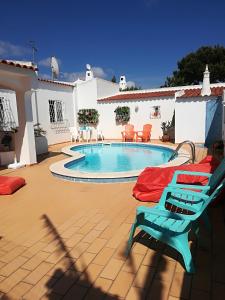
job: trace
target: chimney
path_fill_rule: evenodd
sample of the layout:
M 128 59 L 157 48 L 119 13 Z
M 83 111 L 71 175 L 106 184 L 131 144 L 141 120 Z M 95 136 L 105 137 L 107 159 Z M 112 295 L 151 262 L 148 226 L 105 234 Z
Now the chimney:
M 124 76 L 120 76 L 119 88 L 122 90 L 125 90 L 127 88 L 126 77 Z
M 206 68 L 204 74 L 202 88 L 201 92 L 201 96 L 209 96 L 211 95 L 210 82 L 210 73 L 208 69 L 208 65 L 206 65 Z
M 90 80 L 94 78 L 93 71 L 90 65 L 88 63 L 86 66 L 86 80 L 85 78 L 86 81 Z

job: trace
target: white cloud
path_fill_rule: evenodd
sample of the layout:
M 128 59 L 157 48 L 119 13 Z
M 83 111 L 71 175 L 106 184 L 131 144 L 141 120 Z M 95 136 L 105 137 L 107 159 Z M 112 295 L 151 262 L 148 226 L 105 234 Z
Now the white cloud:
M 128 89 L 129 88 L 134 87 L 136 87 L 136 85 L 134 81 L 128 81 L 127 84 Z
M 77 80 L 78 78 L 83 79 L 85 78 L 85 73 L 83 72 L 62 72 L 64 73 L 60 73 L 60 76 L 63 80 L 72 82 Z
M 28 54 L 31 54 L 31 49 L 30 49 L 27 47 L 16 45 L 13 44 L 9 42 L 1 41 L 0 39 L 0 55 L 3 57 L 12 57 L 16 56 L 17 57 L 21 57 Z
M 62 79 L 66 81 L 76 81 L 79 77 L 79 79 L 84 80 L 85 78 L 85 71 L 81 72 L 68 72 L 60 73 Z M 106 70 L 105 72 L 104 69 L 100 67 L 92 67 L 93 72 L 95 77 L 102 78 L 106 78 L 107 76 Z
M 48 58 L 45 58 L 39 61 L 38 64 L 40 66 L 46 67 L 50 67 L 51 63 L 51 57 L 46 57 Z M 58 64 L 61 65 L 61 60 L 57 58 Z
M 46 79 L 50 80 L 49 79 L 51 80 L 52 78 L 50 74 L 40 73 L 39 74 L 39 78 Z
M 104 78 L 108 77 L 107 76 L 107 75 L 103 68 L 99 67 L 92 67 L 93 72 L 95 77 Z

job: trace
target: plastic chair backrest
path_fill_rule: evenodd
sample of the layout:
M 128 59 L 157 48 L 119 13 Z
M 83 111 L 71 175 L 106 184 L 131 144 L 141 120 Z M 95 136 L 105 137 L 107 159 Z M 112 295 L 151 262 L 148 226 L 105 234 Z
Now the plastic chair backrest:
M 224 157 L 220 164 L 216 169 L 211 177 L 209 181 L 210 191 L 211 192 L 212 192 L 225 176 L 225 159 Z
M 143 136 L 145 137 L 146 135 L 146 137 L 150 135 L 152 126 L 151 124 L 145 124 L 143 127 Z

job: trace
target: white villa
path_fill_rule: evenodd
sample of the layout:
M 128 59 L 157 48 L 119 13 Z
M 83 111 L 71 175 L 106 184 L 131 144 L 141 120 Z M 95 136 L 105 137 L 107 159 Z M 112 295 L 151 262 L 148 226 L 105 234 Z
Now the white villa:
M 136 130 L 141 130 L 144 124 L 152 123 L 152 139 L 158 139 L 162 136 L 161 123 L 165 121 L 171 121 L 175 111 L 175 143 L 179 143 L 185 140 L 190 140 L 194 142 L 209 145 L 218 140 L 223 139 L 223 108 L 225 100 L 225 83 L 210 84 L 208 68 L 204 73 L 203 85 L 188 86 L 142 90 L 125 92 L 119 90 L 126 85 L 125 77 L 121 75 L 121 80 L 119 84 L 99 78 L 94 78 L 92 70 L 86 70 L 86 80 L 78 80 L 72 83 L 67 82 L 48 80 L 39 78 L 37 68 L 29 62 L 0 60 L 0 121 L 2 129 L 0 135 L 0 142 L 4 134 L 3 130 L 7 131 L 12 128 L 17 128 L 17 132 L 13 133 L 13 147 L 6 156 L 2 143 L 0 147 L 0 156 L 2 165 L 13 162 L 14 157 L 23 164 L 29 165 L 37 163 L 37 154 L 42 152 L 35 143 L 34 124 L 39 123 L 46 132 L 46 143 L 49 145 L 70 141 L 70 127 L 77 127 L 77 113 L 79 109 L 88 108 L 97 109 L 100 115 L 99 120 L 99 125 L 106 139 L 121 139 L 121 133 L 123 126 L 116 124 L 114 109 L 119 106 L 129 106 L 131 115 L 130 123 L 134 125 Z

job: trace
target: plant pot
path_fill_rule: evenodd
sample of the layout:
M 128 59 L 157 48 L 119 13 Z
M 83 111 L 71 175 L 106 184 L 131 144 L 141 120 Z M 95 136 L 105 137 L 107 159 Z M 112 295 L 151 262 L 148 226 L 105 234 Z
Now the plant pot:
M 170 140 L 170 136 L 168 134 L 164 134 L 162 137 L 162 141 L 164 142 L 168 142 Z
M 39 136 L 37 137 L 36 135 L 35 139 L 36 153 L 37 155 L 47 153 L 48 151 L 48 144 L 47 140 L 45 136 Z

